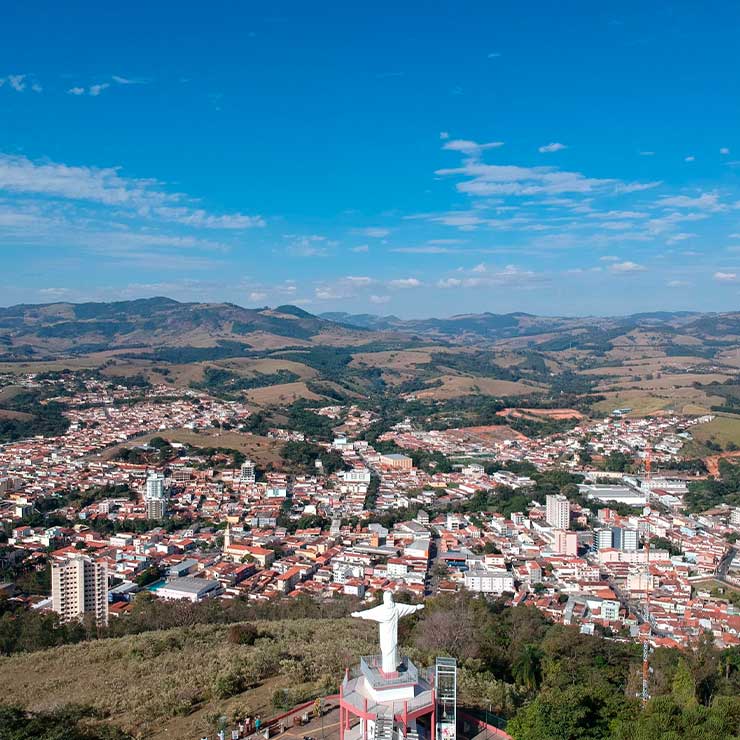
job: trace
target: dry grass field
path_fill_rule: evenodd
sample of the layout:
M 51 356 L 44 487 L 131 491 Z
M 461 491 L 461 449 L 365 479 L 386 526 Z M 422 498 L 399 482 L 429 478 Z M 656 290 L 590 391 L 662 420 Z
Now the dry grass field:
M 228 626 L 203 625 L 97 641 L 0 658 L 0 675 L 14 678 L 4 682 L 3 701 L 37 711 L 71 703 L 97 707 L 107 720 L 141 738 L 196 738 L 214 733 L 214 718 L 239 714 L 268 718 L 277 714 L 270 701 L 276 688 L 289 688 L 293 696 L 308 699 L 327 692 L 342 677 L 344 666 L 375 648 L 375 626 L 356 619 L 255 622 L 262 635 L 253 646 L 231 644 L 226 639 Z M 219 678 L 238 675 L 249 688 L 227 698 L 219 698 Z
M 704 456 L 710 454 L 704 443 L 709 441 L 717 443 L 724 448 L 730 443 L 740 447 L 740 417 L 719 415 L 709 423 L 693 426 L 691 430 L 693 441 L 686 445 L 683 451 L 685 456 Z
M 417 398 L 427 398 L 441 400 L 467 395 L 483 394 L 498 397 L 524 395 L 528 395 L 538 392 L 540 388 L 521 382 L 515 382 L 488 378 L 448 375 L 444 375 L 439 378 L 443 384 L 439 387 L 426 389 L 415 393 Z
M 594 412 L 606 414 L 617 408 L 632 408 L 630 416 L 639 417 L 662 412 L 671 412 L 694 415 L 701 415 L 709 412 L 712 405 L 723 403 L 719 396 L 710 396 L 702 390 L 689 386 L 672 390 L 651 391 L 647 390 L 624 390 L 602 393 L 607 399 L 594 405 Z
M 23 387 L 14 385 L 4 386 L 5 387 L 0 388 L 0 403 L 8 401 L 23 391 Z
M 223 360 L 209 364 L 224 368 L 241 375 L 248 376 L 259 374 L 267 374 L 274 373 L 280 370 L 286 370 L 295 373 L 303 380 L 312 379 L 318 376 L 318 371 L 304 364 L 286 359 L 274 359 L 270 358 L 262 359 L 234 358 L 236 359 Z
M 145 434 L 127 441 L 124 445 L 118 445 L 107 449 L 95 457 L 102 459 L 112 459 L 123 447 L 130 448 L 134 446 L 146 443 L 155 437 L 162 437 L 172 442 L 178 442 L 199 447 L 220 447 L 238 450 L 264 468 L 269 464 L 278 469 L 283 461 L 280 455 L 281 442 L 265 437 L 233 431 L 220 432 L 216 430 L 200 431 L 196 432 L 188 429 L 174 429 Z
M 30 420 L 34 415 L 23 412 L 9 410 L 0 408 L 0 419 Z
M 596 392 L 626 389 L 657 391 L 666 390 L 672 390 L 691 386 L 695 383 L 703 384 L 722 383 L 732 377 L 727 375 L 718 373 L 705 374 L 697 373 L 659 373 L 655 376 L 637 381 L 626 379 L 619 381 L 606 381 L 597 385 Z
M 411 350 L 398 350 L 378 352 L 359 352 L 354 355 L 349 367 L 377 367 L 402 372 L 414 372 L 417 366 L 431 362 L 431 354 L 436 348 L 420 348 Z
M 498 412 L 499 415 L 533 419 L 544 418 L 560 420 L 569 419 L 583 419 L 584 415 L 579 411 L 575 409 L 566 408 L 544 409 L 530 409 L 508 408 Z
M 321 400 L 323 397 L 309 390 L 305 382 L 298 382 L 288 383 L 260 388 L 255 389 L 245 392 L 245 396 L 249 402 L 262 407 L 277 405 L 289 405 L 298 399 Z

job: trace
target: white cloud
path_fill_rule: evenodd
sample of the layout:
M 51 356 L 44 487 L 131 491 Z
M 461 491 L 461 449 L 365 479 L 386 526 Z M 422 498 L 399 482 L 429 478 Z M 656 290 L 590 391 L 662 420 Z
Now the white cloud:
M 719 151 L 720 154 L 723 155 L 729 155 L 730 153 L 730 149 L 726 147 L 721 147 Z
M 94 97 L 99 96 L 102 92 L 110 87 L 110 83 L 100 83 L 98 84 L 94 84 L 89 87 L 89 95 Z
M 211 214 L 201 208 L 191 207 L 189 198 L 182 193 L 167 193 L 157 181 L 149 179 L 136 179 L 123 177 L 118 168 L 100 168 L 81 166 L 73 166 L 51 162 L 36 162 L 22 156 L 0 154 L 0 190 L 16 196 L 35 197 L 62 201 L 83 202 L 120 209 L 127 216 L 178 223 L 199 228 L 242 229 L 265 225 L 261 216 L 248 216 L 240 213 L 220 215 Z
M 370 302 L 374 304 L 384 304 L 388 303 L 392 298 L 388 295 L 371 295 L 369 298 Z
M 404 247 L 394 248 L 390 250 L 390 252 L 408 254 L 452 254 L 458 251 L 452 248 L 433 245 L 424 245 L 426 246 L 412 247 Z
M 667 244 L 673 244 L 681 242 L 699 236 L 695 233 L 685 232 L 680 232 L 669 237 L 666 241 Z
M 500 58 L 502 55 L 501 53 L 497 52 L 492 52 L 487 55 L 487 58 L 492 59 L 496 58 Z
M 351 248 L 350 252 L 351 251 L 357 253 L 367 253 L 369 250 L 369 246 L 366 244 L 362 245 L 361 245 Z
M 71 87 L 67 92 L 72 95 L 76 96 L 80 96 L 85 94 L 85 88 L 81 87 Z
M 720 271 L 716 271 L 713 276 L 714 280 L 720 282 L 734 282 L 737 278 L 737 274 L 735 273 Z
M 655 151 L 644 150 L 638 152 L 640 156 L 645 156 L 649 157 L 655 155 Z
M 403 289 L 410 288 L 416 288 L 422 285 L 421 281 L 416 278 L 410 277 L 411 278 L 396 279 L 389 281 L 388 285 L 393 288 Z
M 568 147 L 562 143 L 556 142 L 552 142 L 550 143 L 539 147 L 538 150 L 541 153 L 551 153 L 566 149 Z
M 375 281 L 374 279 L 366 276 L 347 276 L 343 279 L 351 284 L 359 286 L 368 286 L 374 283 Z
M 695 160 L 695 156 L 691 155 L 684 157 L 684 161 L 688 163 L 696 161 Z
M 145 84 L 148 82 L 146 80 L 127 78 L 120 76 L 116 75 L 112 75 L 111 79 L 118 84 L 123 85 L 138 85 Z
M 615 262 L 609 266 L 609 270 L 615 273 L 622 274 L 627 274 L 640 272 L 644 272 L 646 269 L 644 266 L 632 261 Z
M 436 282 L 437 287 L 445 289 L 462 287 L 467 288 L 487 288 L 505 286 L 523 288 L 529 288 L 541 283 L 547 279 L 545 275 L 528 270 L 524 270 L 512 265 L 508 265 L 500 271 L 490 271 L 487 267 L 485 273 L 474 270 L 472 275 L 461 277 L 455 276 L 441 279 Z
M 690 286 L 690 281 L 680 280 L 671 280 L 666 283 L 667 287 L 672 288 L 682 288 Z
M 378 227 L 366 227 L 364 228 L 355 229 L 353 233 L 373 238 L 384 238 L 390 234 L 390 230 L 386 228 Z
M 239 230 L 265 226 L 265 220 L 260 216 L 250 216 L 242 214 L 214 215 L 208 213 L 202 209 L 191 209 L 184 207 L 159 207 L 153 210 L 156 215 L 166 220 L 196 227 L 231 230 Z
M 300 236 L 288 235 L 285 237 L 292 240 L 287 249 L 288 253 L 294 256 L 301 257 L 324 257 L 328 256 L 328 252 L 327 248 L 328 244 L 326 237 L 318 235 L 312 235 Z
M 442 131 L 439 135 L 440 140 L 446 140 L 450 138 L 450 134 L 446 131 Z
M 26 75 L 22 74 L 17 75 L 9 75 L 6 79 L 11 88 L 18 92 L 23 92 L 26 88 Z
M 437 286 L 441 288 L 453 288 L 462 286 L 463 282 L 460 278 L 447 278 L 445 279 L 441 279 L 437 282 Z
M 264 301 L 267 297 L 267 293 L 258 291 L 254 291 L 249 294 L 248 298 L 251 303 L 258 303 Z
M 494 148 L 498 148 L 503 146 L 504 142 L 499 141 L 484 143 L 480 143 L 470 140 L 457 139 L 448 141 L 443 145 L 443 149 L 447 150 L 460 152 L 472 156 L 477 156 L 483 151 Z
M 702 210 L 715 211 L 719 211 L 725 208 L 719 201 L 719 195 L 715 192 L 708 192 L 695 197 L 682 195 L 661 197 L 658 202 L 658 205 L 667 207 L 686 208 L 694 208 Z

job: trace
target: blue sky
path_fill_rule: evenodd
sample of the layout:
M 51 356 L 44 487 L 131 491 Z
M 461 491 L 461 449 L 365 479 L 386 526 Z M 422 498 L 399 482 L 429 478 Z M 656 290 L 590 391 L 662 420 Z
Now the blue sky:
M 27 2 L 5 9 L 0 41 L 0 303 L 108 300 L 164 294 L 182 300 L 230 301 L 249 306 L 295 303 L 313 312 L 344 311 L 420 316 L 521 310 L 546 314 L 620 314 L 653 309 L 735 310 L 740 292 L 740 64 L 736 50 L 740 5 L 724 2 L 428 2 L 318 3 L 296 2 Z

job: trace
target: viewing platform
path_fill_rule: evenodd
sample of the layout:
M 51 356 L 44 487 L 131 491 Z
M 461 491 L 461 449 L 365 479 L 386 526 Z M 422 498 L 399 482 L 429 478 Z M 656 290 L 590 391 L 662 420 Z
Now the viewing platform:
M 351 672 L 347 670 L 339 695 L 342 720 L 343 740 L 412 740 L 421 736 L 430 740 L 435 739 L 436 702 L 434 685 L 429 676 L 422 675 L 411 659 L 405 656 L 401 658 L 397 671 L 392 674 L 386 674 L 381 670 L 382 658 L 378 655 L 361 657 L 359 666 Z M 352 728 L 351 717 L 360 718 L 360 723 Z M 390 727 L 391 738 L 384 737 Z

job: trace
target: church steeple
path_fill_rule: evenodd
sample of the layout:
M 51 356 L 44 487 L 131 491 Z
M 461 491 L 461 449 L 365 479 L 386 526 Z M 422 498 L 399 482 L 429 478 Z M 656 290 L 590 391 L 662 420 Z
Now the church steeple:
M 227 522 L 227 526 L 224 533 L 224 538 L 223 551 L 226 552 L 230 549 L 231 543 L 230 524 L 231 523 Z

